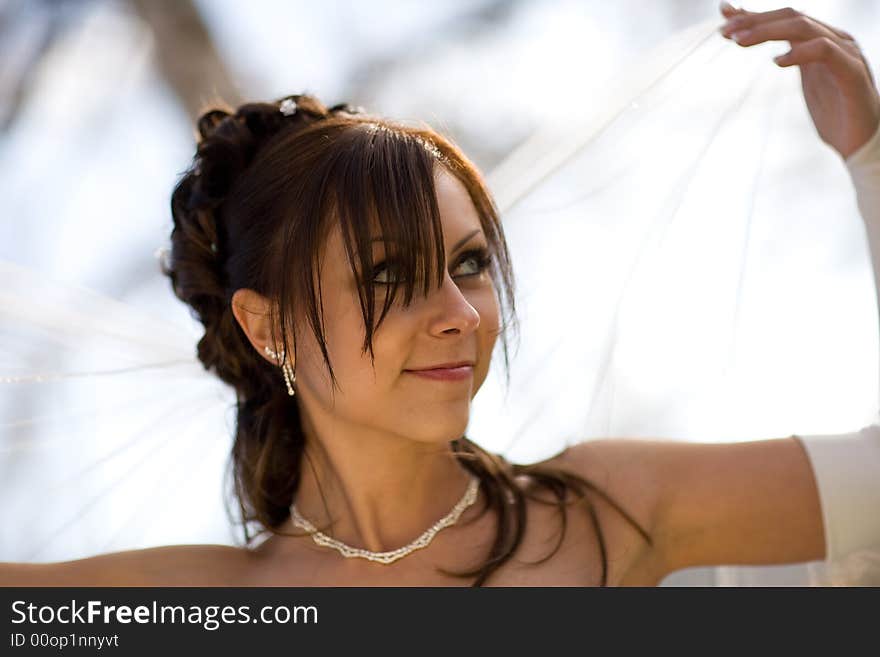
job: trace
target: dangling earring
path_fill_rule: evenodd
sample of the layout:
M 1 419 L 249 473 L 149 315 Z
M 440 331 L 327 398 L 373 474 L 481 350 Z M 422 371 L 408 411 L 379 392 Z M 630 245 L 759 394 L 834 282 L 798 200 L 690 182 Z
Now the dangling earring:
M 266 354 L 280 363 L 282 371 L 287 388 L 289 396 L 295 396 L 295 391 L 292 384 L 296 382 L 295 371 L 285 360 L 285 352 L 283 347 L 280 354 L 278 354 L 267 346 L 265 346 L 264 349 Z

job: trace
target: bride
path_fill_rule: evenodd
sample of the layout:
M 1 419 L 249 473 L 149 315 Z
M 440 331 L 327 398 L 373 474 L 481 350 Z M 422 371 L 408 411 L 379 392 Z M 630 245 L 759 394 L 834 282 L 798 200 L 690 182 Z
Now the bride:
M 279 101 L 206 112 L 197 122 L 201 137 L 194 163 L 171 195 L 174 228 L 165 269 L 175 292 L 205 325 L 197 355 L 204 366 L 237 391 L 237 422 L 233 453 L 234 483 L 249 546 L 180 545 L 112 553 L 79 560 L 42 564 L 0 563 L 0 583 L 7 585 L 246 586 L 655 585 L 671 572 L 696 565 L 794 563 L 815 560 L 877 541 L 876 535 L 857 535 L 833 513 L 835 500 L 847 493 L 827 469 L 831 453 L 826 442 L 795 437 L 720 445 L 609 439 L 579 443 L 538 464 L 511 464 L 465 437 L 472 399 L 486 379 L 496 340 L 501 337 L 506 361 L 508 330 L 516 327 L 511 264 L 497 209 L 480 173 L 452 143 L 428 128 L 407 127 L 340 105 L 328 108 L 312 95 L 294 95 Z M 744 47 L 775 40 L 790 41 L 792 50 L 775 61 L 782 67 L 799 66 L 809 111 L 820 137 L 846 160 L 856 184 L 877 272 L 880 217 L 880 100 L 866 62 L 849 34 L 791 10 L 754 13 L 725 6 L 722 33 Z M 880 435 L 868 428 L 837 444 L 868 454 Z

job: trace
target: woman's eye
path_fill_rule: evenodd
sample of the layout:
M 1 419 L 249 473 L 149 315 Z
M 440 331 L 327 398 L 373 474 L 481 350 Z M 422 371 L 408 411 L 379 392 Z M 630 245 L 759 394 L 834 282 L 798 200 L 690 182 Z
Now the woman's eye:
M 488 253 L 484 250 L 476 250 L 465 253 L 463 259 L 459 261 L 459 267 L 466 263 L 471 263 L 470 273 L 461 274 L 464 276 L 475 276 L 482 273 L 487 268 L 492 260 Z
M 492 258 L 486 249 L 474 249 L 463 254 L 459 259 L 452 277 L 479 275 L 488 268 L 491 263 Z M 390 285 L 396 282 L 400 285 L 404 279 L 395 279 L 393 274 L 396 268 L 393 263 L 383 262 L 375 267 L 372 282 L 378 285 Z
M 378 284 L 392 284 L 395 280 L 389 277 L 389 265 L 385 263 L 382 263 L 375 268 L 374 272 L 373 283 Z
M 485 249 L 474 249 L 463 254 L 456 269 L 465 269 L 465 271 L 457 275 L 466 276 L 470 276 L 479 275 L 488 268 L 491 262 L 491 257 Z M 466 267 L 463 265 L 469 265 Z

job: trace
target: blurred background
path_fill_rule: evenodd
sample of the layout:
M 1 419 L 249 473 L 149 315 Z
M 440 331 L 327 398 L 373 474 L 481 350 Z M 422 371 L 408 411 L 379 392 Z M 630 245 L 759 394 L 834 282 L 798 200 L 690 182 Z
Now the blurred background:
M 221 98 L 230 104 L 308 91 L 329 104 L 348 102 L 397 119 L 425 121 L 457 142 L 484 172 L 492 172 L 515 148 L 559 117 L 588 113 L 595 98 L 629 65 L 672 34 L 694 24 L 720 18 L 716 2 L 705 0 L 618 0 L 448 0 L 439 4 L 400 0 L 303 2 L 299 1 L 159 0 L 4 0 L 0 12 L 0 258 L 69 285 L 85 287 L 198 336 L 183 305 L 174 301 L 153 255 L 170 234 L 169 192 L 194 153 L 193 119 L 208 103 Z M 842 164 L 813 135 L 795 84 L 788 95 L 799 131 L 785 148 L 786 162 L 801 162 L 811 175 L 800 191 L 839 199 L 846 217 L 832 235 L 825 224 L 791 252 L 814 259 L 818 243 L 828 251 L 817 281 L 791 308 L 791 326 L 763 327 L 777 339 L 767 350 L 781 349 L 810 311 L 833 303 L 835 321 L 823 328 L 833 380 L 793 394 L 786 410 L 746 429 L 729 414 L 730 428 L 707 436 L 705 427 L 720 423 L 705 405 L 702 420 L 686 427 L 646 404 L 644 415 L 600 425 L 618 435 L 652 435 L 713 440 L 755 437 L 856 429 L 875 412 L 877 395 L 877 317 L 864 241 Z M 89 533 L 104 531 L 104 517 L 57 511 L 59 532 L 27 523 L 39 473 L 56 483 L 68 473 L 68 451 L 13 449 L 5 445 L 0 472 L 0 509 L 5 517 L 23 516 L 0 529 L 0 560 L 46 559 L 92 554 L 107 546 L 90 540 Z M 797 8 L 854 33 L 872 64 L 880 60 L 880 6 L 872 0 L 817 1 L 800 3 Z M 144 488 L 133 487 L 131 501 L 120 498 L 112 482 L 131 482 L 135 474 L 105 455 L 81 475 L 110 484 L 95 489 L 95 496 L 115 495 L 114 508 L 123 516 L 145 497 Z M 53 409 L 53 399 L 36 385 L 3 390 L 4 428 L 13 427 L 14 418 L 39 416 Z M 202 527 L 187 515 L 176 542 L 231 542 L 231 535 L 213 511 Z M 724 584 L 718 569 L 694 569 L 670 576 L 665 584 Z M 780 255 L 783 233 L 757 235 L 767 261 L 796 263 L 797 255 Z M 169 513 L 183 500 L 168 480 L 162 513 Z M 226 453 L 220 448 L 206 469 L 216 479 Z M 786 570 L 761 571 L 764 582 L 785 581 Z M 475 426 L 487 434 L 495 420 L 483 414 Z M 745 6 L 756 11 L 779 7 L 778 3 L 759 1 Z M 59 506 L 67 493 L 62 487 L 46 506 Z M 169 539 L 164 534 L 132 543 L 147 545 Z M 803 349 L 777 365 L 781 370 L 804 354 Z M 23 445 L 29 431 L 18 423 L 16 438 Z M 824 410 L 810 400 L 827 398 L 836 395 Z M 177 477 L 188 479 L 187 461 L 181 461 Z M 89 497 L 76 493 L 67 511 Z M 487 444 L 501 447 L 507 443 L 488 437 Z M 158 510 L 140 506 L 146 517 Z

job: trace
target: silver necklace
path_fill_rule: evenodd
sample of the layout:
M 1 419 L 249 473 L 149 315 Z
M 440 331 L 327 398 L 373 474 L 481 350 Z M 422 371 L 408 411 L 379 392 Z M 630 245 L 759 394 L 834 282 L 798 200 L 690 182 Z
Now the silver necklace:
M 448 514 L 443 518 L 435 523 L 416 539 L 410 543 L 394 550 L 383 552 L 376 552 L 350 546 L 321 532 L 310 522 L 299 513 L 294 503 L 290 508 L 291 518 L 294 525 L 310 533 L 316 544 L 337 549 L 343 556 L 348 558 L 357 557 L 384 564 L 389 564 L 419 549 L 426 547 L 441 529 L 455 524 L 465 509 L 472 505 L 476 500 L 479 482 L 473 475 L 464 495 Z

